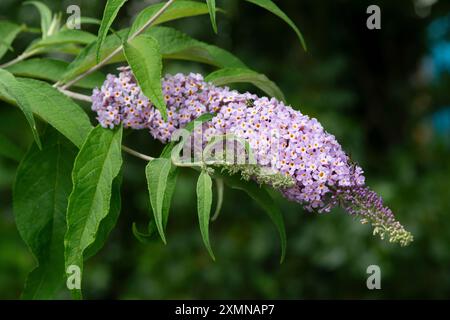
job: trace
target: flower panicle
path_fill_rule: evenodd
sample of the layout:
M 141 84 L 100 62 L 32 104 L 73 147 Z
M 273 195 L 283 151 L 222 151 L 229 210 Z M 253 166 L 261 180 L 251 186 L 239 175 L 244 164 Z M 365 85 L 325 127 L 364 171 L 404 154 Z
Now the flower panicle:
M 405 230 L 403 226 L 396 220 L 390 208 L 384 205 L 382 198 L 372 190 L 367 187 L 358 187 L 353 190 L 350 190 L 344 198 L 342 206 L 348 212 L 353 215 L 361 217 L 361 223 L 370 223 L 373 228 L 373 235 L 379 235 L 381 239 L 389 238 L 389 241 L 393 243 L 398 243 L 402 246 L 407 246 L 413 241 L 413 237 L 411 233 Z
M 185 74 L 167 75 L 162 79 L 163 94 L 167 107 L 167 122 L 163 119 L 160 113 L 142 92 L 129 68 L 121 68 L 118 76 L 109 74 L 101 88 L 94 88 L 92 110 L 96 112 L 98 121 L 103 127 L 112 128 L 120 124 L 127 128 L 149 130 L 152 136 L 164 143 L 168 142 L 176 130 L 184 127 L 190 122 L 207 113 L 215 114 L 212 119 L 202 124 L 198 133 L 196 128 L 194 134 L 200 135 L 200 140 L 196 140 L 201 153 L 217 137 L 232 136 L 244 142 L 252 152 L 252 163 L 224 163 L 220 167 L 229 173 L 238 173 L 245 179 L 252 179 L 262 184 L 268 184 L 281 191 L 286 198 L 300 203 L 309 211 L 328 212 L 336 206 L 341 206 L 351 214 L 359 216 L 374 226 L 374 232 L 383 238 L 389 236 L 390 241 L 406 245 L 412 241 L 412 237 L 395 219 L 390 209 L 384 206 L 380 197 L 365 186 L 365 180 L 362 169 L 349 158 L 333 135 L 328 133 L 315 118 L 311 118 L 273 98 L 259 97 L 250 93 L 240 93 L 227 87 L 218 87 L 204 81 L 200 74 Z

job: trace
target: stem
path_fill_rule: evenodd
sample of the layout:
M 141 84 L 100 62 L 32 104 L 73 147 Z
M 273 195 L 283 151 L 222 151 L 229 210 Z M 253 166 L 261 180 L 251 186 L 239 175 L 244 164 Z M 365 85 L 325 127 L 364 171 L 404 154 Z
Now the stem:
M 67 96 L 74 99 L 88 102 L 92 102 L 92 100 L 89 96 L 74 92 L 66 90 L 60 88 L 58 90 Z M 138 152 L 124 145 L 122 145 L 122 150 L 130 154 L 139 158 L 147 161 L 151 161 L 155 159 L 154 158 L 144 154 Z
M 100 62 L 81 74 L 76 77 L 62 86 L 62 89 L 66 89 L 68 88 L 78 81 L 102 67 L 123 49 L 123 45 L 121 45 L 117 48 L 110 54 Z M 157 12 L 139 29 L 128 38 L 127 42 L 129 42 L 141 33 L 148 27 L 152 25 L 161 15 L 175 0 L 170 0 L 165 3 L 165 5 Z M 55 86 L 59 86 L 61 84 L 56 82 Z
M 15 64 L 26 59 L 27 58 L 37 53 L 39 51 L 35 50 L 30 50 L 32 51 L 26 52 L 26 51 L 18 56 L 14 59 L 1 65 L 0 64 L 0 68 L 5 68 Z
M 23 24 L 21 27 L 21 31 L 24 32 L 26 32 L 36 34 L 40 34 L 42 33 L 40 29 L 39 28 L 29 27 L 27 25 Z
M 92 98 L 89 96 L 78 93 L 63 89 L 58 89 L 58 90 L 67 96 L 77 100 L 89 102 L 93 103 L 92 102 Z
M 132 155 L 147 161 L 151 161 L 155 159 L 154 158 L 144 154 L 138 152 L 124 145 L 122 145 L 122 150 Z

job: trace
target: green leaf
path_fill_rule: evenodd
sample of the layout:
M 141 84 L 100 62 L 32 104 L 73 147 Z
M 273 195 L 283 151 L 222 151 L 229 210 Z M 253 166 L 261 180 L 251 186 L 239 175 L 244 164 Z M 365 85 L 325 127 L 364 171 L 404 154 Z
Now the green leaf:
M 6 88 L 1 85 L 0 86 L 0 100 L 2 100 L 6 102 L 15 106 L 18 106 L 16 101 L 15 100 L 6 90 Z
M 17 76 L 33 78 L 52 81 L 55 82 L 61 79 L 69 64 L 64 61 L 47 58 L 33 58 L 11 65 L 5 69 Z M 105 75 L 98 71 L 96 71 L 77 82 L 75 85 L 81 88 L 91 89 L 95 87 L 100 87 L 104 81 Z
M 117 37 L 119 36 L 123 39 L 127 39 L 129 34 L 133 34 L 143 26 L 157 11 L 161 9 L 164 3 L 158 3 L 150 6 L 141 11 L 135 20 L 131 28 L 120 31 L 115 34 L 107 36 L 102 43 L 99 54 L 101 61 L 122 44 L 122 41 Z M 200 3 L 193 1 L 187 1 L 177 0 L 153 23 L 153 26 L 166 22 L 182 18 L 200 15 L 208 13 L 208 9 L 206 4 Z M 77 57 L 71 64 L 66 74 L 62 80 L 67 81 L 86 71 L 96 64 L 98 55 L 96 43 L 92 43 L 83 49 Z M 112 63 L 124 61 L 123 53 L 119 53 L 107 63 Z M 154 27 L 146 30 L 147 31 L 154 29 Z
M 128 0 L 108 0 L 105 7 L 100 27 L 98 32 L 97 49 L 96 51 L 97 63 L 100 61 L 100 50 L 103 43 L 107 35 L 108 31 L 117 15 L 120 9 L 124 4 Z
M 102 25 L 101 24 L 101 20 L 100 20 L 96 18 L 88 17 L 82 17 L 84 16 L 80 17 L 80 23 L 81 25 L 86 24 Z
M 47 83 L 38 80 L 23 78 L 18 78 L 17 80 L 23 88 L 24 95 L 29 101 L 33 112 L 56 129 L 74 143 L 77 147 L 81 146 L 92 128 L 90 121 L 87 115 L 80 106 L 75 103 L 69 98 Z
M 164 58 L 169 59 L 176 59 L 194 61 L 208 64 L 222 68 L 228 67 L 237 68 L 244 68 L 246 67 L 244 63 L 234 55 L 223 49 L 192 38 L 181 32 L 172 28 L 166 27 L 151 27 L 146 33 L 158 40 Z
M 62 79 L 63 82 L 67 81 L 88 70 L 93 67 L 96 63 L 96 53 L 97 43 L 95 42 L 90 44 L 83 48 L 76 58 L 70 63 Z M 100 55 L 101 61 L 108 56 L 116 49 L 122 44 L 120 38 L 115 35 L 108 35 L 105 39 L 101 48 L 100 49 Z M 123 54 L 121 53 L 112 58 L 108 63 L 112 63 L 121 62 L 125 60 Z M 126 36 L 128 29 L 117 32 L 117 34 L 122 38 Z
M 216 5 L 215 0 L 206 0 L 208 7 L 211 23 L 212 26 L 215 33 L 217 33 L 216 14 Z
M 303 36 L 300 31 L 291 19 L 274 3 L 270 0 L 245 0 L 248 2 L 252 3 L 265 9 L 269 11 L 277 16 L 283 20 L 294 30 L 297 35 L 304 50 L 307 51 L 307 47 L 305 42 Z
M 61 54 L 59 53 L 75 56 L 79 54 L 81 52 L 82 48 L 76 44 L 72 43 L 65 43 L 61 44 L 57 44 L 45 46 L 40 47 L 32 51 L 28 51 L 29 57 L 31 57 L 37 55 L 42 55 L 46 53 L 56 53 Z
M 273 200 L 271 196 L 265 188 L 262 188 L 253 182 L 249 182 L 242 180 L 238 177 L 234 176 L 224 176 L 224 182 L 229 186 L 234 189 L 245 191 L 269 216 L 274 223 L 278 231 L 280 237 L 281 247 L 281 253 L 280 264 L 284 261 L 286 250 L 286 234 L 284 222 L 283 217 L 281 213 L 275 205 Z
M 19 148 L 11 141 L 6 137 L 4 135 L 0 134 L 0 156 L 2 156 L 13 160 L 20 161 L 23 155 L 23 151 Z
M 176 59 L 200 62 L 223 68 L 227 67 L 236 68 L 246 68 L 245 64 L 239 59 L 227 51 L 220 48 L 194 39 L 183 33 L 172 28 L 164 27 L 152 27 L 143 33 L 153 37 L 159 42 L 162 57 L 166 59 Z M 70 64 L 62 80 L 64 82 L 75 77 L 93 67 L 96 63 L 96 43 L 91 43 L 83 49 L 77 57 Z M 101 58 L 102 60 L 109 55 L 118 47 L 122 44 L 120 38 L 126 37 L 129 29 L 125 29 L 117 32 L 117 35 L 108 35 L 105 39 L 100 51 Z M 123 62 L 125 59 L 123 54 L 119 53 L 107 63 L 112 63 Z
M 277 100 L 285 101 L 285 97 L 280 89 L 274 82 L 270 80 L 263 74 L 261 74 L 249 69 L 235 68 L 225 68 L 213 72 L 208 75 L 204 81 L 211 82 L 216 85 L 220 86 L 232 83 L 250 83 L 254 85 L 263 91 L 271 97 L 275 97 Z
M 166 22 L 182 18 L 196 16 L 210 13 L 206 4 L 193 1 L 189 1 L 177 0 L 168 7 L 155 21 L 152 25 L 153 26 Z M 138 15 L 133 23 L 129 34 L 132 35 L 137 31 L 141 29 L 148 21 L 151 17 L 155 15 L 166 3 L 158 3 L 149 6 L 141 11 Z
M 16 78 L 22 87 L 24 96 L 30 101 L 32 112 L 43 120 L 51 125 L 73 142 L 77 147 L 81 146 L 92 128 L 89 118 L 83 109 L 66 96 L 50 85 L 48 83 L 32 79 Z M 12 97 L 4 87 L 0 85 L 0 99 L 1 99 L 13 105 L 18 105 L 17 101 Z
M 146 35 L 140 35 L 131 41 L 124 44 L 124 51 L 127 61 L 131 68 L 138 84 L 145 96 L 151 100 L 151 101 L 160 112 L 164 120 L 167 121 L 166 105 L 163 96 L 161 83 L 162 63 L 161 53 L 158 42 L 153 37 Z
M 204 244 L 212 259 L 215 261 L 215 257 L 212 250 L 210 243 L 209 236 L 209 227 L 210 215 L 212 200 L 212 182 L 211 178 L 208 173 L 203 169 L 198 178 L 196 192 L 197 190 L 197 201 L 199 224 L 201 233 Z
M 36 142 L 39 147 L 41 147 L 41 143 L 34 118 L 32 110 L 32 101 L 26 89 L 21 83 L 16 80 L 14 76 L 7 71 L 0 68 L 0 85 L 17 103 L 17 104 L 24 114 L 32 130 L 33 135 Z
M 80 30 L 72 29 L 66 29 L 68 30 L 63 30 L 53 35 L 49 36 L 44 39 L 41 39 L 31 44 L 30 47 L 25 51 L 30 51 L 35 49 L 54 46 L 56 45 L 73 44 L 82 44 L 87 45 L 97 40 L 96 36 L 88 32 Z
M 65 235 L 65 264 L 66 268 L 72 265 L 79 266 L 82 275 L 83 265 L 83 258 L 86 249 L 94 243 L 98 235 L 101 222 L 109 214 L 113 180 L 119 173 L 122 163 L 121 151 L 122 127 L 112 130 L 107 129 L 97 126 L 90 133 L 77 155 L 72 173 L 73 188 L 69 198 L 67 213 L 67 231 Z M 81 298 L 81 290 L 73 289 L 74 297 Z
M 163 242 L 166 243 L 165 230 L 167 223 L 171 200 L 175 189 L 178 173 L 178 169 L 172 165 L 170 158 L 158 158 L 149 162 L 146 168 L 146 175 L 150 201 L 157 229 L 160 236 Z
M 0 21 L 0 59 L 1 59 L 10 47 L 13 41 L 21 30 L 21 28 L 19 25 L 6 21 Z
M 13 201 L 15 218 L 19 233 L 32 252 L 38 265 L 28 276 L 22 298 L 27 299 L 51 299 L 64 283 L 64 234 L 66 230 L 66 216 L 67 202 L 72 186 L 70 175 L 76 154 L 76 148 L 65 138 L 49 126 L 43 138 L 42 151 L 34 144 L 24 157 L 18 169 L 13 194 Z
M 120 190 L 122 181 L 122 175 L 120 172 L 117 177 L 113 179 L 111 194 L 110 207 L 109 211 L 107 215 L 100 223 L 95 240 L 86 250 L 84 254 L 85 261 L 86 260 L 95 255 L 103 247 L 111 232 L 115 226 L 117 222 L 121 209 L 121 194 Z
M 38 1 L 26 1 L 28 2 L 24 2 L 24 5 L 30 4 L 36 7 L 40 14 L 41 18 L 41 22 L 42 38 L 46 38 L 47 35 L 51 24 L 52 22 L 52 13 L 50 9 L 43 3 Z

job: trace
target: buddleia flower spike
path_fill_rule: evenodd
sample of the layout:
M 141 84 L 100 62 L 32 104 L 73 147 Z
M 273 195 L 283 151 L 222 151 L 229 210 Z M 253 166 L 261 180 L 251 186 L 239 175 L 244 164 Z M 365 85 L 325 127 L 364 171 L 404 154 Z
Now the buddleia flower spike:
M 251 166 L 222 166 L 232 173 L 240 172 L 247 178 L 251 178 L 260 183 L 268 184 L 279 190 L 287 198 L 302 204 L 307 211 L 328 212 L 337 205 L 343 208 L 350 214 L 360 218 L 363 223 L 371 223 L 375 234 L 404 246 L 409 244 L 413 239 L 412 235 L 396 220 L 391 210 L 384 205 L 382 199 L 365 185 L 363 170 L 348 157 L 334 136 L 328 133 L 315 118 L 311 118 L 273 98 L 259 97 L 250 93 L 240 93 L 227 87 L 218 87 L 204 81 L 200 74 L 185 74 L 167 75 L 162 81 L 163 93 L 167 107 L 167 121 L 163 120 L 160 113 L 143 94 L 129 68 L 122 68 L 119 76 L 109 75 L 101 88 L 94 90 L 92 110 L 96 112 L 99 123 L 104 127 L 112 128 L 120 124 L 127 128 L 149 130 L 152 136 L 164 143 L 168 142 L 175 131 L 206 113 L 216 114 L 211 120 L 203 124 L 201 133 L 203 146 L 214 137 L 231 134 L 249 145 L 254 156 L 255 163 Z M 271 171 L 270 175 L 263 173 Z

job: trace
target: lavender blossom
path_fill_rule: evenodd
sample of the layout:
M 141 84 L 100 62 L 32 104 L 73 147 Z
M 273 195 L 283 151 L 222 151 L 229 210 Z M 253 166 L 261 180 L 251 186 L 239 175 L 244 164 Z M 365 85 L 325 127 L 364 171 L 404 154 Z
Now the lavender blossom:
M 148 129 L 153 137 L 164 143 L 168 142 L 174 132 L 205 113 L 215 113 L 214 118 L 203 125 L 201 132 L 203 145 L 215 137 L 230 134 L 246 141 L 252 150 L 258 168 L 270 169 L 280 176 L 288 178 L 287 183 L 281 183 L 253 174 L 256 181 L 268 183 L 277 188 L 289 199 L 300 203 L 309 211 L 327 212 L 339 205 L 352 215 L 360 217 L 363 223 L 371 222 L 374 227 L 374 234 L 379 234 L 383 239 L 387 234 L 391 242 L 398 242 L 403 246 L 412 241 L 412 235 L 403 228 L 395 219 L 390 209 L 384 207 L 381 199 L 365 185 L 365 180 L 362 169 L 351 161 L 333 135 L 327 133 L 317 120 L 309 117 L 273 98 L 261 97 L 248 93 L 240 93 L 227 87 L 217 87 L 204 81 L 201 75 L 197 74 L 166 76 L 162 81 L 163 94 L 167 107 L 167 121 L 163 120 L 160 113 L 142 92 L 129 68 L 121 68 L 119 76 L 109 75 L 100 89 L 94 89 L 92 110 L 96 112 L 99 123 L 106 128 L 112 128 L 122 123 L 125 128 Z M 272 147 L 275 140 L 276 148 Z

